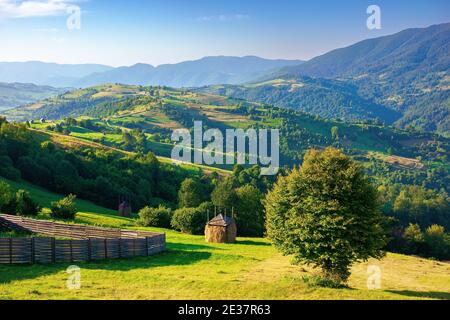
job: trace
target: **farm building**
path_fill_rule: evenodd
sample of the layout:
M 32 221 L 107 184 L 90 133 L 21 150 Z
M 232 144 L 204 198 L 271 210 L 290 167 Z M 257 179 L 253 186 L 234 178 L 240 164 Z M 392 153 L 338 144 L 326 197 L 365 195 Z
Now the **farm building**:
M 216 243 L 233 243 L 236 241 L 237 231 L 237 226 L 235 220 L 231 217 L 224 216 L 220 214 L 215 217 L 206 224 L 205 231 L 205 237 L 207 242 Z
M 124 201 L 119 205 L 118 212 L 119 216 L 126 217 L 130 217 L 132 212 L 131 206 L 128 201 Z

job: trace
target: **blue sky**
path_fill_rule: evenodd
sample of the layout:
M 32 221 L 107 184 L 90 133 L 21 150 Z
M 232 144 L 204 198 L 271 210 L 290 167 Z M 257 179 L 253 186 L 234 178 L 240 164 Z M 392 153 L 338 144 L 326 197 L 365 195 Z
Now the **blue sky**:
M 139 63 L 149 63 L 155 65 L 190 60 L 212 55 L 254 55 L 270 58 L 308 59 L 336 48 L 346 46 L 361 40 L 393 33 L 411 27 L 423 27 L 438 23 L 450 22 L 450 0 L 374 0 L 370 1 L 360 0 L 317 0 L 311 1 L 289 0 L 266 1 L 260 0 L 126 0 L 0 0 L 0 61 L 20 61 L 37 60 L 62 63 L 101 63 L 115 66 Z M 382 29 L 369 31 L 366 26 L 367 15 L 366 10 L 371 3 L 380 6 Z M 81 29 L 71 31 L 66 27 L 67 9 L 71 4 L 81 8 Z

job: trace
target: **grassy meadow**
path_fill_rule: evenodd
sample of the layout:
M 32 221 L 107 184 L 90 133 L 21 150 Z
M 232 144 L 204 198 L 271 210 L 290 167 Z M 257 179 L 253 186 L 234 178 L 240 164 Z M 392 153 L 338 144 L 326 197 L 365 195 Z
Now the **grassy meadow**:
M 152 257 L 80 263 L 81 273 L 81 290 L 68 290 L 66 284 L 69 274 L 65 272 L 69 264 L 0 266 L 0 299 L 450 299 L 450 264 L 436 261 L 390 253 L 382 260 L 374 260 L 354 265 L 349 282 L 349 288 L 335 289 L 311 286 L 304 282 L 303 277 L 313 274 L 314 270 L 306 266 L 298 266 L 290 264 L 290 257 L 283 257 L 273 248 L 267 240 L 259 238 L 239 238 L 236 244 L 207 244 L 202 236 L 192 236 L 173 231 L 153 228 L 140 228 L 146 230 L 166 232 L 168 248 L 166 252 Z M 102 208 L 85 201 L 77 200 L 77 205 L 80 212 L 75 222 L 103 226 L 134 228 L 134 219 L 117 217 L 114 211 Z M 40 204 L 45 207 L 52 201 L 63 197 L 26 183 L 7 181 L 15 188 L 26 188 Z M 367 290 L 367 265 L 377 265 L 382 271 L 381 290 Z M 45 211 L 39 218 L 48 219 Z

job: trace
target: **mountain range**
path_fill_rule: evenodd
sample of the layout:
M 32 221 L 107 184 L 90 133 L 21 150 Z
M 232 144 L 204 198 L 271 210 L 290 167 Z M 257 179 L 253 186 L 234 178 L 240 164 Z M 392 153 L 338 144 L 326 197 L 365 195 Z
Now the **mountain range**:
M 18 62 L 10 63 L 6 62 L 0 63 L 0 82 L 20 82 L 59 87 L 73 87 L 82 88 L 107 83 L 116 83 L 136 85 L 162 85 L 174 87 L 195 87 L 221 83 L 226 84 L 235 84 L 248 82 L 284 67 L 302 64 L 302 60 L 275 60 L 265 59 L 254 56 L 237 57 L 224 56 L 206 57 L 201 59 L 173 64 L 166 64 L 155 67 L 151 65 L 139 63 L 134 65 L 115 68 L 109 66 L 90 64 L 70 65 L 36 62 Z
M 201 90 L 229 95 L 229 96 L 298 109 L 328 117 L 342 117 L 346 119 L 361 118 L 378 118 L 390 124 L 395 122 L 400 127 L 412 127 L 427 131 L 435 131 L 450 135 L 450 77 L 448 72 L 450 68 L 450 22 L 425 28 L 408 29 L 389 36 L 365 40 L 345 48 L 335 50 L 296 66 L 288 66 L 265 76 L 252 83 L 239 86 L 209 87 Z M 386 108 L 396 113 L 386 114 Z
M 158 85 L 193 88 L 200 92 L 226 95 L 230 97 L 296 109 L 327 118 L 340 118 L 344 120 L 377 120 L 387 124 L 450 135 L 450 77 L 448 73 L 450 66 L 450 22 L 425 28 L 408 29 L 392 35 L 365 40 L 344 48 L 334 50 L 305 62 L 298 60 L 270 60 L 253 56 L 239 57 L 218 56 L 155 67 L 147 64 L 136 64 L 132 66 L 115 68 L 101 65 L 60 65 L 37 62 L 19 63 L 0 63 L 0 81 L 27 82 L 65 87 L 86 88 L 100 84 L 115 83 L 134 85 Z
M 38 85 L 42 85 L 58 87 L 71 87 L 73 82 L 76 82 L 78 78 L 80 78 L 96 72 L 103 72 L 114 68 L 108 66 L 95 64 L 63 64 L 49 63 L 37 61 L 29 61 L 27 62 L 0 62 L 0 82 L 11 83 L 32 83 Z

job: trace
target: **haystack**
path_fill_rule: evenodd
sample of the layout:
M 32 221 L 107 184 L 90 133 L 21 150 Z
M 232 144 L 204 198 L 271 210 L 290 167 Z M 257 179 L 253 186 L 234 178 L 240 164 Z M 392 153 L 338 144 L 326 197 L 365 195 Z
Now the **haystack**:
M 214 243 L 234 243 L 236 240 L 237 232 L 237 228 L 235 220 L 231 217 L 227 217 L 220 214 L 214 218 L 207 223 L 205 229 L 205 238 L 207 242 Z
M 126 201 L 124 201 L 119 205 L 118 212 L 119 216 L 124 217 L 130 217 L 132 212 L 132 209 L 130 204 Z

